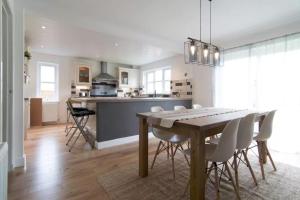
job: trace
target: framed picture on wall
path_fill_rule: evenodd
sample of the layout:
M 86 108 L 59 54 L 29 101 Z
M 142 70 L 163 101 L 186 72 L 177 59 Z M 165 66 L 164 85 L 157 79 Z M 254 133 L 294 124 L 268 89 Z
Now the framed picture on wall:
M 76 78 L 76 84 L 83 85 L 90 85 L 91 83 L 91 65 L 82 63 L 77 63 L 76 66 L 76 74 L 75 72 Z

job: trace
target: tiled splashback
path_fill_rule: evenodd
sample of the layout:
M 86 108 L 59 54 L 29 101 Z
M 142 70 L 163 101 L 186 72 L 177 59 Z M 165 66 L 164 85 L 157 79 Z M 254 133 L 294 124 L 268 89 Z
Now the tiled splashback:
M 171 92 L 172 96 L 188 97 L 192 97 L 192 80 L 190 79 L 185 79 L 183 80 L 172 80 L 171 83 Z

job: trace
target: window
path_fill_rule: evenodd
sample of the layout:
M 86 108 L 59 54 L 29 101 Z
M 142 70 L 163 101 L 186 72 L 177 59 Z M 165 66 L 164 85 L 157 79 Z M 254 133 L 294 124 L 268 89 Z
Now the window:
M 41 97 L 45 101 L 58 101 L 58 65 L 56 64 L 39 62 L 38 65 L 38 87 L 37 96 Z
M 162 68 L 153 70 L 145 71 L 143 74 L 143 80 L 145 88 L 146 93 L 148 94 L 152 94 L 156 91 L 157 94 L 169 94 L 170 92 L 171 71 L 171 70 L 170 66 L 166 68 Z
M 296 34 L 283 37 L 252 45 L 226 51 L 224 57 L 224 67 L 215 68 L 216 72 L 215 95 L 215 105 L 218 107 L 226 107 L 242 109 L 266 110 L 267 111 L 276 109 L 277 111 L 273 125 L 273 129 L 272 138 L 269 143 L 271 148 L 281 151 L 293 153 L 300 153 L 299 141 L 300 137 L 295 131 L 299 122 L 300 104 L 300 96 L 299 89 L 300 81 L 299 77 L 300 71 L 300 34 Z M 283 142 L 288 138 L 294 138 L 287 143 Z

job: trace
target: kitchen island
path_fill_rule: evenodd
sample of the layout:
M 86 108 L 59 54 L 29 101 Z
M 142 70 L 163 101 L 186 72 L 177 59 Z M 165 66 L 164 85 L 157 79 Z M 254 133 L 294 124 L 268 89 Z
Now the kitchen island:
M 126 138 L 131 137 L 138 136 L 139 132 L 138 119 L 136 116 L 136 113 L 149 112 L 152 106 L 160 106 L 166 110 L 173 110 L 175 105 L 181 105 L 191 109 L 192 103 L 192 98 L 139 98 L 131 98 L 109 97 L 89 97 L 87 98 L 72 98 L 73 103 L 74 102 L 86 104 L 89 108 L 93 107 L 96 112 L 96 117 L 93 119 L 94 123 L 90 123 L 90 130 L 95 132 L 96 138 L 96 146 L 98 149 L 110 146 L 114 143 L 117 144 L 119 139 L 123 139 L 123 141 L 126 141 Z

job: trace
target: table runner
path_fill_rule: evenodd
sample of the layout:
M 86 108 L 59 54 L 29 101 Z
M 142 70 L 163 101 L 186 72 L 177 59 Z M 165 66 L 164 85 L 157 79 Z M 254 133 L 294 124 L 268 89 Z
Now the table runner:
M 240 110 L 219 108 L 207 107 L 209 108 L 193 109 L 189 109 L 177 111 L 165 111 L 151 114 L 148 119 L 148 123 L 151 124 L 158 124 L 163 127 L 167 128 L 171 128 L 173 125 L 175 121 L 192 119 L 195 118 L 206 117 L 235 112 L 242 111 Z

